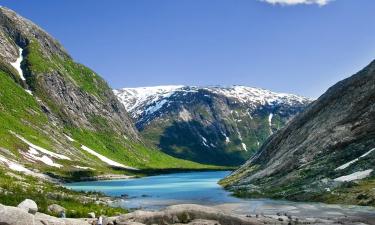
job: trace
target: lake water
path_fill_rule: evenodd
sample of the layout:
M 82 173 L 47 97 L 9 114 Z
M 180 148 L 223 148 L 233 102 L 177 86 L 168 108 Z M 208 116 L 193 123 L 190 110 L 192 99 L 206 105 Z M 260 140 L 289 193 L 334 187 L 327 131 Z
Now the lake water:
M 293 215 L 307 217 L 311 216 L 320 217 L 359 216 L 364 215 L 375 219 L 375 213 L 374 208 L 368 207 L 333 205 L 318 203 L 298 203 L 294 202 L 265 199 L 241 199 L 231 196 L 230 192 L 225 191 L 217 182 L 231 172 L 226 171 L 216 171 L 212 172 L 202 172 L 178 173 L 146 177 L 142 178 L 121 180 L 97 181 L 70 183 L 65 186 L 74 190 L 85 191 L 98 191 L 110 196 L 119 197 L 123 196 L 123 199 L 114 204 L 127 208 L 140 208 L 152 210 L 163 208 L 170 205 L 178 204 L 193 203 L 214 206 L 228 212 L 242 214 L 266 214 L 273 215 L 279 212 L 286 212 Z

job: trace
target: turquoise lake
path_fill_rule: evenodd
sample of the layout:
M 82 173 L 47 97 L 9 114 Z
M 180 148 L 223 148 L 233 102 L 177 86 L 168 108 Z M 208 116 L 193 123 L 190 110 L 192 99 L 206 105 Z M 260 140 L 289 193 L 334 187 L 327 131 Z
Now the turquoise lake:
M 127 206 L 131 208 L 157 208 L 168 205 L 182 203 L 216 204 L 241 201 L 231 196 L 229 192 L 225 191 L 217 182 L 231 172 L 228 171 L 217 171 L 213 172 L 204 172 L 178 173 L 162 175 L 133 179 L 120 180 L 98 181 L 72 183 L 65 186 L 75 190 L 85 191 L 89 190 L 94 191 L 98 191 L 110 196 L 114 196 L 118 197 L 126 195 Z
M 121 199 L 113 203 L 114 206 L 119 206 L 127 208 L 139 208 L 153 210 L 164 208 L 170 205 L 191 203 L 214 206 L 229 212 L 241 214 L 275 214 L 279 212 L 287 212 L 293 215 L 308 217 L 308 216 L 323 217 L 334 217 L 350 215 L 371 217 L 375 217 L 375 213 L 374 208 L 369 207 L 334 205 L 319 203 L 308 203 L 266 199 L 241 199 L 233 197 L 230 192 L 224 190 L 217 182 L 231 172 L 228 171 L 215 171 L 211 172 L 176 173 L 132 179 L 80 182 L 66 184 L 65 186 L 71 189 L 81 191 L 96 191 L 101 192 L 109 196 L 122 197 Z

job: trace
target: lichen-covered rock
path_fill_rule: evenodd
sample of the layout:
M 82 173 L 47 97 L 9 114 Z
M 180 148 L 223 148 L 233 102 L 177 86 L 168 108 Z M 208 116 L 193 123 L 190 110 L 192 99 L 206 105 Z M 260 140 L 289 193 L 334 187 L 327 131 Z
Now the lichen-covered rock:
M 48 206 L 48 211 L 50 212 L 58 215 L 61 214 L 61 213 L 66 211 L 67 210 L 63 207 L 57 204 L 53 204 Z

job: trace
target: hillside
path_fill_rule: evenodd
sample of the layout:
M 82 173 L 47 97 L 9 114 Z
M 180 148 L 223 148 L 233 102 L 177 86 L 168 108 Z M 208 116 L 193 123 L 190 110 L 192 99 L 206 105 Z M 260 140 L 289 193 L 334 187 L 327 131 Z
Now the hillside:
M 114 90 L 114 92 L 136 122 L 136 126 L 145 138 L 161 148 L 164 152 L 176 157 L 193 161 L 218 165 L 239 165 L 251 156 L 270 135 L 282 127 L 292 118 L 307 106 L 312 100 L 299 96 L 272 92 L 267 90 L 242 86 L 221 87 L 217 86 L 202 87 L 188 86 L 154 86 L 156 87 L 128 88 Z
M 135 128 L 124 107 L 117 99 L 108 85 L 98 74 L 83 65 L 76 63 L 56 40 L 36 25 L 7 8 L 1 7 L 0 12 L 0 160 L 0 170 L 11 170 L 42 178 L 76 179 L 109 173 L 133 173 L 141 169 L 200 168 L 204 166 L 189 162 L 176 159 L 161 152 L 151 145 L 144 142 Z
M 296 117 L 285 127 L 269 138 L 257 153 L 240 168 L 221 182 L 226 188 L 236 192 L 238 196 L 284 198 L 294 200 L 308 200 L 350 204 L 375 205 L 375 195 L 374 191 L 375 181 L 375 107 L 375 61 L 351 77 L 339 82 L 332 87 L 302 113 Z

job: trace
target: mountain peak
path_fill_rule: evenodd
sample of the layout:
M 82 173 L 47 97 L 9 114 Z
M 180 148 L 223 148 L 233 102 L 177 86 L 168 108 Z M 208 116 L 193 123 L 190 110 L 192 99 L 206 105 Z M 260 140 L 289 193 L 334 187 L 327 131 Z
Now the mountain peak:
M 156 144 L 165 152 L 177 157 L 203 163 L 210 163 L 220 165 L 237 165 L 252 154 L 264 141 L 270 135 L 284 124 L 291 118 L 306 107 L 312 100 L 292 94 L 276 93 L 268 90 L 237 85 L 229 86 L 212 85 L 206 86 L 166 85 L 162 86 L 118 89 L 113 91 L 136 122 L 136 127 L 150 140 Z
M 261 105 L 272 104 L 276 103 L 281 104 L 305 104 L 312 101 L 311 99 L 293 94 L 279 93 L 260 88 L 249 87 L 240 85 L 222 86 L 218 85 L 198 86 L 170 85 L 164 85 L 160 86 L 156 86 L 132 88 L 125 88 L 114 90 L 115 93 L 128 111 L 132 114 L 133 118 L 139 117 L 141 113 L 145 112 L 150 113 L 155 113 L 162 108 L 165 103 L 172 100 L 173 97 L 181 96 L 185 96 L 189 93 L 193 93 L 206 92 L 211 94 L 220 95 L 230 99 L 234 99 L 244 104 L 255 105 L 253 104 Z
M 8 61 L 12 61 L 17 57 L 18 51 L 18 47 L 23 49 L 31 42 L 37 42 L 43 54 L 49 57 L 56 55 L 63 58 L 70 57 L 66 51 L 61 44 L 45 31 L 31 21 L 21 16 L 12 10 L 8 8 L 4 7 L 0 7 L 0 37 L 3 42 L 0 48 L 0 56 Z M 9 49 L 4 49 L 5 46 L 13 46 L 14 48 L 11 52 L 9 55 Z

